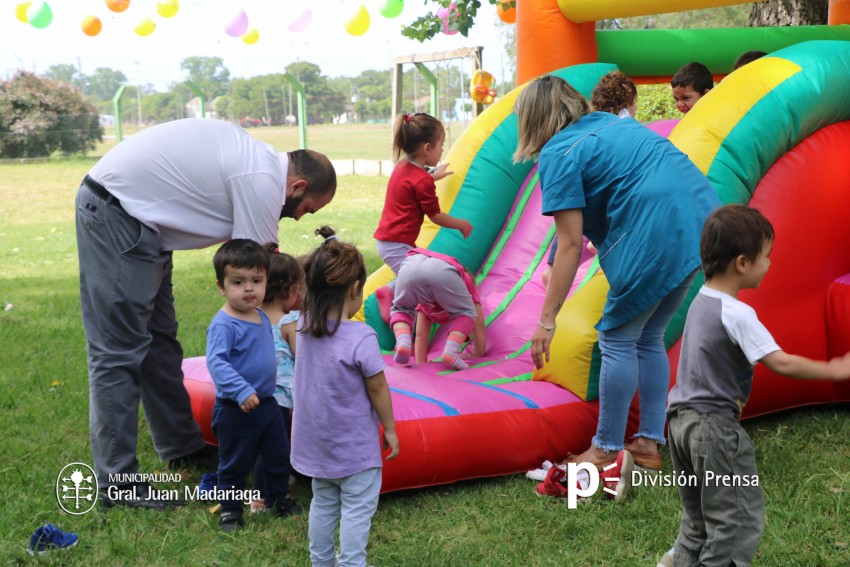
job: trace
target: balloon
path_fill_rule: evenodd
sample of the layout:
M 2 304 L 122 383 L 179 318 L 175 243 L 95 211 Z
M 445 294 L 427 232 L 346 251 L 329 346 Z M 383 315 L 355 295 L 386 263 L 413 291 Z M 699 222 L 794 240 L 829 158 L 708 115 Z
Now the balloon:
M 146 18 L 139 23 L 134 29 L 136 34 L 143 37 L 148 36 L 153 33 L 156 27 L 155 23 L 151 18 Z
M 42 2 L 30 6 L 27 12 L 27 16 L 30 24 L 37 29 L 43 29 L 51 24 L 53 15 L 50 7 L 46 2 Z
M 384 4 L 380 9 L 380 13 L 385 17 L 391 19 L 396 17 L 400 15 L 403 10 L 404 6 L 404 0 L 387 0 Z
M 364 34 L 370 28 L 370 17 L 368 11 L 362 3 L 357 10 L 345 23 L 345 28 L 348 33 L 353 36 L 359 36 Z
M 448 8 L 440 8 L 437 12 L 437 17 L 443 21 L 442 33 L 448 35 L 453 35 L 458 33 L 458 30 L 456 26 L 456 19 L 458 15 L 458 11 L 456 5 L 452 2 Z
M 21 22 L 25 24 L 29 22 L 27 15 L 28 10 L 32 3 L 30 2 L 21 2 L 16 7 L 16 18 Z
M 510 24 L 516 23 L 516 11 L 515 7 L 511 7 L 509 3 L 506 2 L 497 6 L 497 14 L 500 20 L 505 23 Z
M 156 8 L 157 12 L 161 17 L 166 18 L 170 18 L 174 16 L 178 12 L 179 8 L 179 4 L 178 0 L 164 0 L 157 3 Z
M 106 4 L 109 9 L 114 12 L 119 13 L 125 11 L 129 6 L 131 0 L 106 0 Z
M 232 37 L 238 37 L 244 34 L 248 27 L 248 17 L 244 10 L 240 10 L 239 12 L 225 28 L 225 32 Z
M 82 25 L 82 29 L 83 33 L 87 35 L 92 37 L 97 35 L 101 32 L 102 28 L 102 24 L 100 19 L 95 16 L 91 15 L 84 18 Z
M 496 91 L 492 88 L 495 78 L 488 72 L 479 69 L 474 72 L 470 82 L 470 92 L 472 99 L 476 102 L 487 105 L 493 103 L 496 96 Z
M 259 38 L 259 32 L 254 28 L 250 28 L 242 37 L 242 41 L 247 44 L 251 45 L 257 42 Z
M 312 20 L 312 11 L 309 7 L 297 18 L 287 25 L 289 30 L 295 32 L 302 32 L 308 28 Z

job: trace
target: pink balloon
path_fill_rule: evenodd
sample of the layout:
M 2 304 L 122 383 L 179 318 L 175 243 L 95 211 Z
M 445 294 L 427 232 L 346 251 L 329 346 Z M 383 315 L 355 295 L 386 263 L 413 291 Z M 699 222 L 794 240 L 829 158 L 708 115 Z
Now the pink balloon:
M 244 10 L 241 10 L 225 28 L 225 32 L 232 37 L 240 37 L 247 29 L 249 24 L 247 15 Z
M 293 32 L 301 32 L 307 29 L 311 23 L 312 19 L 312 9 L 308 8 L 297 18 L 287 25 L 288 29 Z
M 437 12 L 437 17 L 442 20 L 443 24 L 442 29 L 442 33 L 448 35 L 452 35 L 456 34 L 460 31 L 454 27 L 455 23 L 451 21 L 456 16 L 458 11 L 456 5 L 452 2 L 448 8 L 440 8 Z

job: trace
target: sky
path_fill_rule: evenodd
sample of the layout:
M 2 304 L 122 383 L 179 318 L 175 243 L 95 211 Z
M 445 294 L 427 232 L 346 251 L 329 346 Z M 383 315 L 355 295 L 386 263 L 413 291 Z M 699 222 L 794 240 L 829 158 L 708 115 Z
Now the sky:
M 497 19 L 495 6 L 483 1 L 475 25 L 466 39 L 460 34 L 440 36 L 422 43 L 401 36 L 401 26 L 440 6 L 420 0 L 405 0 L 403 13 L 393 19 L 384 18 L 379 11 L 386 0 L 179 0 L 179 9 L 172 18 L 163 18 L 157 12 L 157 0 L 130 0 L 129 7 L 121 13 L 110 12 L 105 0 L 47 0 L 53 14 L 52 22 L 41 30 L 16 19 L 16 6 L 25 0 L 0 0 L 0 78 L 10 78 L 19 68 L 43 74 L 52 64 L 71 64 L 90 76 L 98 66 L 122 71 L 130 84 L 151 85 L 163 92 L 169 84 L 186 79 L 179 62 L 190 56 L 221 57 L 232 78 L 244 78 L 283 71 L 286 66 L 297 61 L 308 61 L 319 66 L 323 75 L 330 77 L 353 77 L 368 69 L 389 69 L 397 56 L 447 51 L 467 47 L 483 46 L 483 67 L 501 81 L 509 78 L 512 67 L 504 51 L 505 26 Z M 248 17 L 249 25 L 259 32 L 259 40 L 252 46 L 224 32 L 242 9 Z M 370 27 L 362 36 L 351 36 L 344 25 L 362 4 L 370 14 Z M 102 21 L 103 29 L 96 37 L 85 36 L 81 28 L 83 19 L 91 14 Z M 303 32 L 293 32 L 288 27 L 308 9 L 312 10 L 312 22 Z M 152 18 L 157 28 L 147 37 L 138 36 L 134 30 L 144 18 Z M 460 59 L 438 65 L 459 66 Z M 464 73 L 469 73 L 470 63 L 464 63 Z

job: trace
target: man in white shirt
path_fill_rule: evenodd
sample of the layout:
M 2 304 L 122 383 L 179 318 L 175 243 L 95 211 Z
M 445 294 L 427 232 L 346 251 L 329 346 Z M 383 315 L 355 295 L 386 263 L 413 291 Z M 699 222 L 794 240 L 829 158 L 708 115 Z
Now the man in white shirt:
M 297 220 L 324 207 L 334 197 L 337 176 L 327 156 L 306 149 L 280 154 L 271 145 L 258 141 L 233 123 L 207 119 L 185 119 L 154 126 L 127 139 L 105 155 L 86 176 L 75 200 L 82 315 L 87 341 L 90 391 L 90 433 L 93 457 L 104 504 L 154 509 L 172 508 L 176 502 L 151 499 L 145 483 L 123 482 L 137 473 L 138 404 L 141 399 L 157 453 L 171 468 L 204 463 L 215 467 L 215 451 L 206 446 L 193 416 L 181 369 L 183 351 L 178 341 L 172 288 L 172 251 L 202 248 L 234 238 L 248 238 L 268 247 L 278 245 L 278 221 L 285 217 Z M 108 493 L 130 495 L 122 498 L 108 498 Z

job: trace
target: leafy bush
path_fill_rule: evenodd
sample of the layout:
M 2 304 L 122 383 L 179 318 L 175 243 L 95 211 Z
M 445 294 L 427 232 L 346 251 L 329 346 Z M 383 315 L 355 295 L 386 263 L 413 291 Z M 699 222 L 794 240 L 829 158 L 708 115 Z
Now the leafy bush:
M 658 84 L 654 85 L 638 85 L 638 98 L 636 119 L 640 121 L 647 121 L 663 119 L 680 118 L 683 116 L 675 107 L 675 102 L 673 98 L 671 88 L 669 84 Z
M 65 155 L 80 153 L 95 149 L 96 143 L 102 141 L 103 130 L 99 123 L 97 108 L 70 85 L 54 81 L 20 70 L 10 81 L 0 81 L 0 157 L 7 158 L 32 157 L 46 157 L 58 150 Z

